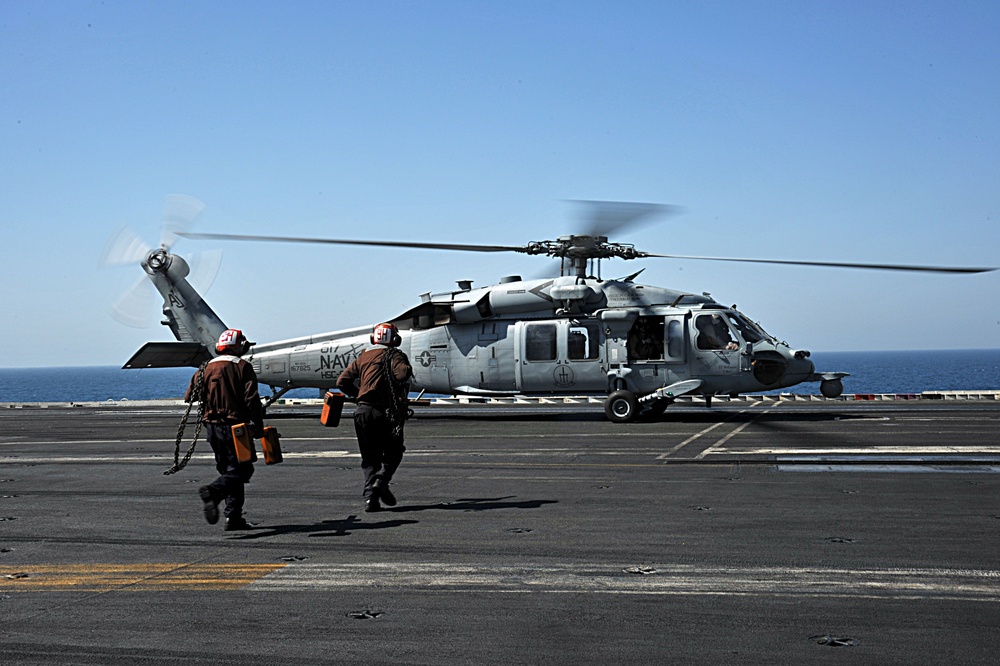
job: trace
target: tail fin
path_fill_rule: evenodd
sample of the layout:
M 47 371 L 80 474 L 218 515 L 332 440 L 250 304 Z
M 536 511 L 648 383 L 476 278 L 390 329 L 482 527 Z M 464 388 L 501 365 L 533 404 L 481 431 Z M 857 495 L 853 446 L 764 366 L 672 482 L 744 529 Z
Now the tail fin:
M 127 361 L 124 368 L 174 367 L 197 366 L 203 361 L 215 355 L 215 342 L 227 327 L 224 323 L 186 279 L 190 271 L 187 262 L 178 255 L 171 254 L 163 247 L 151 252 L 142 262 L 143 268 L 163 299 L 163 313 L 165 318 L 161 323 L 169 328 L 178 342 L 174 343 L 148 343 Z

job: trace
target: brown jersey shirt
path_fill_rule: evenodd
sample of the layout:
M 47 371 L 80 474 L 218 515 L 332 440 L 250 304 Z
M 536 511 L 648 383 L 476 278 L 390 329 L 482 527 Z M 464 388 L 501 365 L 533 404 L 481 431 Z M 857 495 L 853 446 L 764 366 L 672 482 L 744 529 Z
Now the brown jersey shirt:
M 258 380 L 250 363 L 236 356 L 220 355 L 209 361 L 205 367 L 202 388 L 204 406 L 203 421 L 210 423 L 250 423 L 257 434 L 263 430 L 263 411 L 258 389 Z M 197 371 L 192 378 L 184 398 L 188 402 L 192 402 L 194 389 L 198 375 Z
M 384 376 L 380 369 L 385 353 L 393 353 L 392 364 L 392 375 L 398 383 L 406 382 L 412 375 L 412 367 L 404 353 L 378 344 L 376 347 L 364 350 L 344 371 L 337 380 L 337 388 L 349 396 L 356 397 L 358 402 L 367 404 L 383 409 L 392 403 L 393 396 L 388 378 Z

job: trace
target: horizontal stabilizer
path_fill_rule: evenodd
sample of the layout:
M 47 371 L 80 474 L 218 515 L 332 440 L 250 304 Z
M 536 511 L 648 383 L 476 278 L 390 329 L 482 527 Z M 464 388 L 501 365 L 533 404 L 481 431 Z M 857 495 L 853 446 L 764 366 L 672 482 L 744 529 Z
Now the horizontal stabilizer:
M 201 363 L 213 357 L 205 346 L 196 342 L 149 342 L 144 345 L 124 364 L 123 369 L 161 368 L 172 367 L 199 367 Z

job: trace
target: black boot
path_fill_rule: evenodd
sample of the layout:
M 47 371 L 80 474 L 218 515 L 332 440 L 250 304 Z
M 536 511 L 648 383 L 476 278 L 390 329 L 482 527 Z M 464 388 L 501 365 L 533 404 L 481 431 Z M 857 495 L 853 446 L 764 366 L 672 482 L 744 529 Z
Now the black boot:
M 204 505 L 204 514 L 206 521 L 210 524 L 216 524 L 219 519 L 219 512 L 218 508 L 219 500 L 214 494 L 211 487 L 206 485 L 199 488 L 199 493 Z
M 224 531 L 234 531 L 247 530 L 251 529 L 250 524 L 242 517 L 230 517 L 226 519 Z
M 397 503 L 396 499 L 389 488 L 389 484 L 381 476 L 373 482 L 373 491 L 374 495 L 380 498 L 386 505 L 391 507 L 396 505 Z

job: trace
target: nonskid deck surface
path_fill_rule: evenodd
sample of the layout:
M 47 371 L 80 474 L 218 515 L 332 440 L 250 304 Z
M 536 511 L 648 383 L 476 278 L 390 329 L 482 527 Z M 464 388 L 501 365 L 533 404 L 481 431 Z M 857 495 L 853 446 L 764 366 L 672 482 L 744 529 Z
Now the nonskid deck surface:
M 964 663 L 988 663 L 1000 613 L 1000 474 L 1000 401 L 803 402 L 775 400 L 671 406 L 661 419 L 616 426 L 594 405 L 457 405 L 421 410 L 407 426 L 407 454 L 392 487 L 400 504 L 379 514 L 362 512 L 360 463 L 349 413 L 339 428 L 324 428 L 310 404 L 272 408 L 270 422 L 281 430 L 285 463 L 258 467 L 247 492 L 250 532 L 227 532 L 205 523 L 196 489 L 216 476 L 209 448 L 200 442 L 188 469 L 167 477 L 182 409 L 172 403 L 0 409 L 0 609 L 5 625 L 0 652 L 9 663 L 175 663 L 180 660 L 244 663 L 664 663 L 822 663 L 847 650 L 874 662 L 921 663 L 958 658 Z

